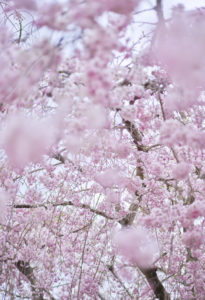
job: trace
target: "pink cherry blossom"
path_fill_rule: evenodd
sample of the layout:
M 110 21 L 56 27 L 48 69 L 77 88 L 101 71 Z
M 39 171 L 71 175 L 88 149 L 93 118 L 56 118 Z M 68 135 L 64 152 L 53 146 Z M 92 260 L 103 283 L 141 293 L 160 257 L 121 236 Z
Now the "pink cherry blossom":
M 47 153 L 52 145 L 55 141 L 55 132 L 48 122 L 37 121 L 31 117 L 30 118 L 22 114 L 17 115 L 13 115 L 8 118 L 5 123 L 2 132 L 1 140 L 1 144 L 4 148 L 13 167 L 20 168 L 20 169 L 30 162 L 37 162 L 41 160 L 43 154 Z M 47 130 L 49 125 L 51 131 Z
M 205 142 L 204 25 L 204 8 L 189 10 L 179 5 L 169 12 L 163 6 L 166 2 L 157 0 L 153 7 L 149 1 L 131 0 L 98 0 L 41 1 L 9 0 L 0 2 L 0 67 L 0 267 L 0 299 L 87 299 L 172 299 L 205 299 L 204 275 L 205 255 L 204 227 L 205 223 Z
M 157 256 L 158 251 L 156 242 L 153 238 L 148 231 L 142 228 L 130 228 L 119 231 L 114 238 L 114 247 L 116 248 L 116 252 L 121 255 L 131 263 L 141 267 L 146 268 L 151 267 L 153 263 Z
M 36 10 L 37 8 L 36 1 L 34 0 L 27 1 L 25 0 L 15 0 L 14 3 L 15 8 L 20 9 Z
M 188 175 L 190 171 L 190 165 L 184 162 L 182 162 L 178 164 L 173 168 L 172 174 L 173 172 L 173 177 L 179 180 L 183 180 L 183 179 L 187 178 Z
M 9 203 L 9 196 L 7 192 L 2 189 L 0 191 L 0 222 L 4 224 L 6 220 L 7 210 L 7 206 Z
M 125 180 L 121 174 L 120 175 L 120 170 L 114 168 L 112 169 L 107 169 L 100 173 L 96 174 L 94 178 L 96 182 L 97 182 L 105 188 L 110 188 L 116 185 L 121 186 L 123 186 L 125 182 Z
M 107 9 L 113 12 L 121 14 L 126 14 L 124 15 L 131 13 L 139 3 L 139 0 L 129 0 L 125 2 L 126 1 L 120 0 L 117 1 L 113 0 L 109 1 L 107 0 L 103 0 L 104 3 L 103 3 Z
M 195 219 L 201 216 L 204 216 L 205 214 L 205 204 L 202 202 L 196 202 L 194 203 L 187 208 L 186 217 L 189 219 Z
M 202 14 L 194 15 L 184 12 L 175 14 L 175 15 L 170 25 L 165 29 L 164 27 L 160 32 L 158 38 L 158 43 L 156 49 L 157 55 L 173 78 L 175 80 L 185 88 L 188 87 L 196 90 L 204 87 L 204 83 L 202 79 L 202 75 L 204 71 L 204 64 L 200 58 L 204 50 L 204 37 L 205 25 L 203 12 Z M 189 51 L 185 50 L 189 49 Z
M 204 237 L 203 237 L 202 233 L 198 230 L 195 229 L 195 230 L 189 232 L 189 231 L 183 234 L 183 240 L 186 246 L 192 248 L 196 249 L 200 247 L 202 245 Z

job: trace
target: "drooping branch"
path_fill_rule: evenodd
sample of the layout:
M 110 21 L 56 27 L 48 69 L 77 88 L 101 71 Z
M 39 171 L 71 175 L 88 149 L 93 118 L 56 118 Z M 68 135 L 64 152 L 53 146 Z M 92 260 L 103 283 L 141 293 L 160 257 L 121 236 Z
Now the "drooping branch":
M 158 277 L 156 272 L 158 268 L 154 268 L 144 269 L 139 268 L 140 270 L 146 278 L 148 282 L 156 297 L 160 300 L 170 300 L 170 296 L 169 295 L 160 281 Z M 17 267 L 22 274 L 24 274 L 31 283 L 33 292 L 36 293 L 35 282 L 35 278 L 33 274 L 33 271 L 29 264 L 22 261 L 18 261 L 16 264 Z M 138 205 L 133 203 L 130 207 L 130 213 L 129 213 L 122 219 L 117 221 L 123 226 L 133 225 L 131 224 L 133 223 L 138 207 Z M 104 217 L 110 220 L 115 220 L 115 219 L 98 210 L 94 209 L 87 205 L 83 204 L 79 207 L 86 209 L 88 209 L 92 212 L 96 214 Z M 28 208 L 28 209 L 41 207 L 48 208 L 43 204 L 39 205 L 17 204 L 13 206 L 15 207 L 13 208 Z M 74 205 L 71 201 L 67 201 L 69 202 L 55 203 L 54 202 L 53 206 L 74 206 Z M 34 298 L 34 300 L 43 300 L 43 298 Z M 113 268 L 112 270 L 112 265 L 109 270 L 113 273 Z M 115 276 L 117 276 L 116 273 Z
M 107 266 L 109 271 L 111 272 L 114 277 L 121 285 L 126 292 L 128 296 L 132 299 L 134 299 L 134 298 L 126 287 L 122 281 L 116 273 L 114 269 L 114 267 L 112 263 L 111 265 L 109 265 Z

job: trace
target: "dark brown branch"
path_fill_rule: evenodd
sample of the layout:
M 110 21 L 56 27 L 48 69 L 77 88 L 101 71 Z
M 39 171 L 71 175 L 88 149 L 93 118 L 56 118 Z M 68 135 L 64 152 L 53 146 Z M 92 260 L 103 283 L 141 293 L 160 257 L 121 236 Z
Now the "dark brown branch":
M 158 268 L 152 268 L 148 269 L 140 269 L 141 271 L 145 276 L 156 297 L 160 300 L 170 300 L 169 294 L 166 291 L 159 279 L 156 272 Z M 31 282 L 32 286 L 34 285 L 35 281 L 33 274 L 32 269 L 27 263 L 20 261 L 19 260 L 16 264 L 17 268 L 25 275 L 30 282 Z M 130 211 L 131 211 L 127 216 L 122 219 L 118 221 L 122 226 L 132 225 L 138 208 L 138 204 L 134 203 L 130 206 Z M 89 206 L 85 204 L 81 204 L 80 208 L 88 209 L 92 212 L 96 214 L 104 217 L 111 220 L 115 220 L 115 219 L 98 210 L 94 209 Z M 45 204 L 37 205 L 20 204 L 16 204 L 13 208 L 33 208 L 42 207 L 47 208 Z M 72 202 L 68 201 L 69 202 L 55 203 L 51 205 L 53 206 L 74 206 Z M 43 298 L 35 298 L 35 300 L 43 300 Z M 113 274 L 114 275 L 113 271 L 110 266 L 110 270 Z
M 164 17 L 163 12 L 162 0 L 156 0 L 156 5 L 154 9 L 155 9 L 157 15 L 158 21 L 158 22 L 154 35 L 153 33 L 152 42 L 152 46 L 153 46 L 158 36 L 160 35 L 162 29 L 163 30 L 165 27 L 165 21 Z
M 50 206 L 50 205 L 54 207 L 63 206 L 71 206 L 85 209 L 89 210 L 94 213 L 98 215 L 106 218 L 107 219 L 111 220 L 115 220 L 115 218 L 109 216 L 105 213 L 96 209 L 90 207 L 89 205 L 85 204 L 80 204 L 79 206 L 75 206 L 71 201 L 65 201 L 67 202 L 56 203 L 38 204 L 38 205 L 20 204 L 16 204 L 15 203 L 14 208 L 19 209 L 27 209 L 38 208 L 42 207 L 46 209 Z
M 53 154 L 52 158 L 53 158 L 59 161 L 63 164 L 65 163 L 65 158 L 61 155 L 63 154 L 58 153 L 57 154 Z
M 128 120 L 123 119 L 123 121 L 125 125 L 125 127 L 132 137 L 133 139 L 133 141 L 137 147 L 138 151 L 143 151 L 145 150 L 142 144 L 141 145 L 142 137 L 139 130 L 137 129 L 133 123 Z
M 33 268 L 31 268 L 29 262 L 26 262 L 22 260 L 20 260 L 16 262 L 15 265 L 20 272 L 25 276 L 30 283 L 31 284 L 32 294 L 32 299 L 35 300 L 44 300 L 42 289 L 38 288 L 37 288 L 36 284 L 36 280 L 34 275 L 33 272 Z
M 160 281 L 157 274 L 157 268 L 153 268 L 145 269 L 140 268 L 141 271 L 146 278 L 148 282 L 156 297 L 160 300 L 170 300 L 170 296 L 169 295 Z M 122 119 L 126 128 L 131 135 L 135 144 L 137 145 L 137 150 L 146 152 L 150 151 L 146 149 L 146 147 L 141 144 L 142 139 L 141 135 L 139 131 L 135 126 L 134 124 L 127 120 Z M 123 226 L 129 226 L 133 224 L 136 214 L 138 208 L 138 204 L 134 203 L 130 205 L 130 211 L 131 211 L 128 215 L 118 222 Z M 144 177 L 143 170 L 140 166 L 137 169 L 137 174 L 142 180 Z M 163 112 L 162 102 L 160 102 L 161 107 Z M 165 116 L 163 113 L 163 117 L 165 120 Z M 113 270 L 114 269 L 109 270 L 112 272 Z M 160 96 L 159 97 L 161 100 Z
M 153 8 L 144 9 L 140 11 L 135 12 L 134 15 L 136 15 L 147 12 L 152 11 L 154 8 L 155 10 L 155 7 L 151 7 Z
M 130 209 L 130 213 L 128 213 L 125 217 L 118 221 L 122 226 L 128 226 L 133 224 L 136 214 L 137 210 L 139 206 L 137 203 L 132 203 L 130 206 L 129 211 Z
M 43 291 L 49 295 L 51 300 L 55 300 L 55 299 L 51 294 L 50 292 L 43 288 L 38 288 L 36 279 L 33 273 L 33 269 L 30 265 L 29 262 L 26 262 L 22 260 L 20 260 L 16 262 L 15 265 L 20 272 L 25 276 L 30 283 L 31 284 L 32 294 L 32 300 L 42 300 L 46 299 L 43 296 Z
M 148 152 L 154 148 L 157 147 L 162 146 L 159 144 L 152 145 L 150 146 L 146 146 L 141 143 L 142 141 L 142 136 L 140 132 L 133 123 L 128 120 L 123 119 L 123 121 L 125 125 L 125 127 L 130 134 L 133 139 L 134 144 L 137 146 L 138 151 Z
M 98 296 L 101 300 L 105 300 L 105 299 L 98 291 Z
M 157 15 L 159 23 L 164 23 L 163 9 L 162 4 L 162 0 L 157 0 L 156 6 L 155 8 Z
M 158 93 L 158 97 L 159 101 L 162 114 L 163 120 L 166 121 L 166 117 L 164 109 L 162 100 L 160 94 L 161 93 Z
M 146 278 L 157 299 L 162 300 L 170 300 L 170 296 L 169 295 L 166 291 L 163 285 L 159 279 L 157 273 L 157 268 L 153 267 L 154 268 L 142 269 L 144 268 L 139 268 L 140 270 Z M 135 204 L 132 208 L 133 208 L 133 212 L 129 214 L 119 222 L 122 226 L 132 225 L 133 222 L 136 214 L 136 211 L 138 207 L 139 206 Z
M 170 296 L 169 295 L 166 291 L 163 285 L 159 279 L 157 273 L 157 269 L 156 267 L 144 269 L 139 267 L 140 270 L 146 278 L 157 299 L 162 300 L 170 300 Z M 134 221 L 136 213 L 138 208 L 138 204 L 136 203 L 134 203 L 130 205 L 130 209 L 131 213 L 130 213 L 124 218 L 120 221 L 118 222 L 123 226 L 132 225 Z M 113 270 L 113 265 L 111 265 L 110 268 L 111 273 Z M 141 198 L 142 197 L 139 197 L 139 202 Z
M 17 204 L 13 206 L 15 207 L 14 208 L 20 209 L 21 208 L 26 208 L 30 209 L 33 208 L 37 208 L 42 207 L 47 208 L 46 205 L 42 204 L 36 205 L 22 204 Z
M 164 287 L 160 281 L 157 274 L 157 268 L 153 268 L 145 269 L 140 268 L 140 270 L 146 278 L 155 295 L 157 299 L 162 300 L 170 300 L 170 296 L 166 291 Z
M 89 223 L 82 227 L 71 232 L 72 233 L 78 233 L 80 231 L 84 230 L 89 227 L 91 226 L 92 222 Z

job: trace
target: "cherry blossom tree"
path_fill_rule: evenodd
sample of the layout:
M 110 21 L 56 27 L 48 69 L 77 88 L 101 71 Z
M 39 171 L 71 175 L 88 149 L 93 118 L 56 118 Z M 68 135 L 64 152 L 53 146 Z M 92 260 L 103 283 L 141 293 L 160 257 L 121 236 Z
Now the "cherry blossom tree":
M 157 0 L 154 7 L 144 8 L 144 0 L 70 0 L 62 2 L 41 2 L 21 0 L 0 1 L 1 15 L 0 38 L 0 120 L 1 124 L 0 143 L 0 182 L 0 299 L 31 299 L 35 300 L 58 299 L 120 299 L 205 300 L 205 234 L 204 230 L 205 214 L 205 165 L 204 81 L 205 67 L 205 9 L 186 11 L 182 5 L 175 7 L 169 19 L 164 18 L 162 0 Z M 135 37 L 130 33 L 141 28 L 137 17 L 149 11 L 155 13 L 156 22 L 147 24 L 144 32 Z

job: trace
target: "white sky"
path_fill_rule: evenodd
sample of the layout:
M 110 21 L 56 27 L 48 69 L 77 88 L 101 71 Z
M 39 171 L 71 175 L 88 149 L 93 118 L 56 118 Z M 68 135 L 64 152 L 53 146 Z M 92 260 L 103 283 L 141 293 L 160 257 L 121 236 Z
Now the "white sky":
M 152 24 L 146 24 L 149 23 L 157 23 L 157 19 L 156 12 L 153 10 L 138 14 L 135 17 L 136 24 L 133 24 L 130 28 L 128 34 L 131 39 L 132 40 L 137 42 L 137 40 L 141 37 L 143 32 L 146 34 L 156 27 Z M 165 19 L 171 18 L 172 8 L 177 5 L 181 4 L 185 6 L 185 10 L 192 10 L 196 8 L 204 7 L 205 9 L 205 0 L 163 0 L 162 3 L 163 7 L 163 11 Z M 140 11 L 145 9 L 149 9 L 153 8 L 156 4 L 156 0 L 142 0 L 140 6 L 139 6 L 137 11 Z M 143 45 L 140 43 L 138 48 L 140 49 Z
M 186 10 L 190 10 L 198 7 L 205 7 L 205 0 L 163 0 L 163 9 L 165 18 L 169 18 L 171 14 L 172 8 L 172 7 L 177 5 L 179 4 L 183 4 Z M 138 23 L 139 24 L 135 24 L 130 28 L 129 32 L 129 36 L 133 41 L 137 41 L 142 34 L 142 31 L 147 32 L 150 30 L 154 29 L 154 25 L 146 25 L 148 24 L 143 25 Z M 155 10 L 137 15 L 136 21 L 143 22 L 156 22 L 157 20 Z M 50 37 L 53 41 L 57 43 L 61 37 L 64 37 L 64 42 L 62 42 L 67 44 L 69 37 L 64 33 L 56 32 L 51 34 L 47 28 L 43 28 L 42 30 L 41 28 L 41 35 L 45 33 L 50 36 Z M 149 9 L 155 6 L 156 4 L 156 0 L 142 0 L 141 3 L 140 7 L 138 9 L 139 11 L 145 9 Z M 48 3 L 55 2 L 60 3 L 64 2 L 65 3 L 69 1 L 70 0 L 37 0 L 37 2 L 41 5 Z M 95 0 L 96 2 L 102 0 Z M 71 42 L 70 47 L 72 44 Z
M 163 2 L 164 10 L 165 12 L 170 10 L 170 8 L 179 4 L 183 4 L 187 10 L 192 9 L 198 7 L 205 7 L 205 0 L 180 0 L 182 1 L 176 0 L 164 0 Z

